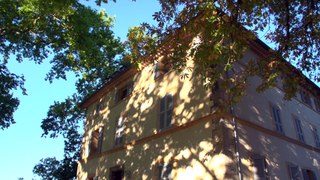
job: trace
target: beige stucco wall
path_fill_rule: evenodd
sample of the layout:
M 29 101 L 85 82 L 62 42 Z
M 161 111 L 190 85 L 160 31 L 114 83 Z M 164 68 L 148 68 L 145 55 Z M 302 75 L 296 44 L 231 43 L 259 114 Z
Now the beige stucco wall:
M 79 165 L 80 171 L 84 171 L 98 176 L 102 179 L 107 179 L 110 168 L 119 164 L 124 166 L 126 172 L 131 179 L 154 179 L 156 162 L 162 158 L 165 162 L 172 158 L 174 159 L 174 175 L 175 179 L 208 179 L 208 180 L 217 178 L 224 180 L 228 165 L 232 164 L 232 160 L 223 154 L 212 154 L 214 147 L 212 143 L 211 134 L 211 121 L 206 121 L 186 129 L 180 130 L 175 133 L 170 134 L 163 137 L 156 138 L 147 142 L 130 147 L 105 156 L 100 157 L 87 162 L 84 162 Z M 80 173 L 78 177 L 80 179 L 84 179 L 88 173 Z
M 102 152 L 110 151 L 115 148 L 114 141 L 116 122 L 121 114 L 126 117 L 125 143 L 134 143 L 138 140 L 159 134 L 159 119 L 160 99 L 167 94 L 173 95 L 174 108 L 173 111 L 173 126 L 178 127 L 189 122 L 196 120 L 210 114 L 211 101 L 210 100 L 210 91 L 204 88 L 199 77 L 194 76 L 189 70 L 189 78 L 184 78 L 176 72 L 172 71 L 168 72 L 164 76 L 154 80 L 153 66 L 149 65 L 126 81 L 120 83 L 102 98 L 98 101 L 104 105 L 98 116 L 95 111 L 97 103 L 92 104 L 87 111 L 87 119 L 83 141 L 82 150 L 82 155 L 83 161 L 79 162 L 78 179 L 84 179 L 89 175 L 95 175 L 106 178 L 108 175 L 109 168 L 118 165 L 124 165 L 126 171 L 131 171 L 133 179 L 149 179 L 154 173 L 152 166 L 157 158 L 172 156 L 177 160 L 176 178 L 183 179 L 184 175 L 192 175 L 196 179 L 197 176 L 209 177 L 205 179 L 212 179 L 206 168 L 210 167 L 211 169 L 219 165 L 217 158 L 220 158 L 220 163 L 230 162 L 221 160 L 228 157 L 223 155 L 215 156 L 214 165 L 207 165 L 214 162 L 209 157 L 208 151 L 212 149 L 213 144 L 211 140 L 212 133 L 210 128 L 210 121 L 203 122 L 199 124 L 178 132 L 172 132 L 167 135 L 158 137 L 141 144 L 126 147 L 126 148 L 98 158 L 88 159 L 89 134 L 100 126 L 104 126 L 104 134 Z M 134 82 L 134 89 L 132 94 L 118 103 L 115 103 L 115 97 L 116 91 L 131 80 Z M 221 172 L 217 172 L 217 176 L 222 176 Z M 195 169 L 200 172 L 195 173 Z
M 153 66 L 149 65 L 124 82 L 120 82 L 100 100 L 103 105 L 100 115 L 95 115 L 96 103 L 92 104 L 88 109 L 82 151 L 82 158 L 78 167 L 78 179 L 84 179 L 92 175 L 96 175 L 103 179 L 107 179 L 110 168 L 119 165 L 124 165 L 125 171 L 131 179 L 151 179 L 155 173 L 154 167 L 159 158 L 168 159 L 173 158 L 175 162 L 175 179 L 181 179 L 236 179 L 236 172 L 235 146 L 233 137 L 232 124 L 228 115 L 225 126 L 221 141 L 215 141 L 216 130 L 222 127 L 214 127 L 213 119 L 202 121 L 186 128 L 176 128 L 188 123 L 202 118 L 209 114 L 212 104 L 210 100 L 210 91 L 204 88 L 200 79 L 190 72 L 189 78 L 183 79 L 177 72 L 171 71 L 160 78 L 154 80 Z M 252 179 L 253 171 L 250 159 L 254 153 L 264 156 L 267 160 L 270 179 L 288 179 L 288 162 L 298 165 L 302 168 L 307 168 L 320 173 L 319 160 L 319 153 L 310 149 L 315 144 L 310 128 L 311 124 L 320 129 L 320 114 L 311 108 L 302 103 L 299 96 L 289 101 L 283 100 L 283 93 L 280 82 L 277 87 L 258 93 L 255 89 L 260 80 L 256 77 L 249 78 L 245 97 L 235 107 L 235 117 L 251 123 L 258 126 L 249 126 L 244 123 L 238 122 L 239 150 L 242 165 L 241 168 L 244 179 Z M 173 95 L 174 103 L 173 121 L 175 130 L 168 133 L 159 131 L 159 119 L 160 99 L 167 94 Z M 89 134 L 100 126 L 104 126 L 104 136 L 102 150 L 102 155 L 89 158 L 87 153 Z M 116 122 L 120 115 L 126 116 L 126 127 L 125 143 L 129 143 L 126 147 L 115 148 L 114 141 Z M 286 137 L 279 138 L 274 130 L 274 125 L 270 108 L 270 104 L 276 105 L 281 111 L 281 117 Z M 115 95 L 117 90 L 130 80 L 134 81 L 134 90 L 132 95 L 115 104 Z M 304 137 L 309 148 L 302 146 L 292 141 L 297 139 L 293 116 L 297 116 L 302 122 Z M 249 51 L 244 56 L 244 62 L 235 68 L 240 69 L 246 61 L 257 58 L 255 52 Z M 267 129 L 262 131 L 259 127 Z M 228 170 L 233 172 L 228 175 Z

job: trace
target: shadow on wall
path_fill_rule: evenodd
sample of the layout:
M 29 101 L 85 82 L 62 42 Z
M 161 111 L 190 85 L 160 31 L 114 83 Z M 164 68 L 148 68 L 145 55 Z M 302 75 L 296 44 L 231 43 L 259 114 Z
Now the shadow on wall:
M 210 114 L 211 103 L 209 90 L 204 89 L 202 82 L 199 78 L 193 76 L 188 79 L 182 79 L 171 71 L 158 79 L 153 84 L 153 76 L 138 76 L 133 79 L 139 86 L 134 87 L 133 94 L 113 105 L 115 93 L 111 93 L 102 99 L 103 107 L 111 107 L 110 109 L 104 108 L 98 110 L 103 116 L 95 115 L 96 109 L 88 109 L 90 119 L 86 127 L 86 133 L 100 125 L 104 126 L 104 135 L 102 146 L 102 152 L 81 160 L 78 168 L 78 179 L 84 179 L 89 176 L 97 176 L 101 179 L 110 179 L 110 172 L 116 167 L 123 170 L 123 176 L 127 179 L 155 179 L 165 174 L 163 169 L 172 169 L 170 176 L 176 179 L 238 179 L 238 171 L 235 146 L 235 140 L 233 134 L 233 125 L 230 116 L 222 116 Z M 260 133 L 240 123 L 238 129 L 239 139 L 239 148 L 241 156 L 241 169 L 244 178 L 253 178 L 256 170 L 252 165 L 252 155 L 258 153 L 266 158 L 269 170 L 281 173 L 282 167 L 280 154 L 290 153 L 292 157 L 298 158 L 299 154 L 295 151 L 296 146 L 286 147 L 287 153 L 280 149 L 277 144 L 272 144 L 273 137 Z M 170 93 L 173 97 L 173 109 L 171 125 L 160 131 L 160 100 Z M 115 137 L 117 122 L 120 116 L 126 116 L 123 144 L 115 145 Z M 84 134 L 84 142 L 89 142 L 90 134 Z M 270 174 L 271 179 L 282 179 L 282 177 Z M 258 117 L 263 117 L 262 112 L 256 111 Z M 145 71 L 152 71 L 150 68 Z

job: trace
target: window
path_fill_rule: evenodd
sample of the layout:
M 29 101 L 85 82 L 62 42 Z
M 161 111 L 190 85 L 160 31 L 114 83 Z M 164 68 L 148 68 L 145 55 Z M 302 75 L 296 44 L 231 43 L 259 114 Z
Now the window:
M 102 110 L 103 106 L 104 105 L 100 102 L 98 103 L 97 103 L 95 111 L 95 115 L 100 115 L 100 111 Z
M 280 116 L 280 109 L 274 106 L 272 106 L 273 119 L 274 119 L 276 131 L 280 133 L 284 134 L 284 132 Z
M 261 156 L 257 155 L 253 157 L 254 176 L 254 180 L 266 180 L 268 179 L 268 175 L 267 164 L 265 158 Z
M 295 117 L 294 116 L 294 120 L 297 134 L 299 141 L 304 142 L 305 142 L 304 138 L 304 134 L 303 133 L 300 119 L 299 119 Z
M 115 135 L 115 143 L 116 147 L 118 145 L 120 145 L 124 143 L 124 137 L 125 123 L 125 119 L 124 117 L 120 117 L 117 122 L 116 130 Z
M 314 98 L 315 109 L 319 112 L 320 112 L 320 101 L 318 99 Z
M 311 103 L 311 99 L 309 93 L 307 91 L 301 90 L 300 93 L 302 102 L 303 102 L 308 105 L 311 106 L 312 106 Z
M 171 127 L 172 120 L 173 106 L 173 98 L 171 94 L 164 96 L 160 101 L 160 130 L 163 130 L 168 128 Z
M 86 179 L 88 180 L 99 180 L 98 176 L 91 176 Z
M 299 167 L 295 165 L 289 165 L 288 168 L 289 170 L 290 180 L 301 180 L 300 172 L 299 171 Z
M 306 169 L 302 169 L 303 179 L 304 180 L 316 180 L 317 179 L 314 172 L 312 170 Z
M 315 126 L 311 126 L 312 133 L 314 138 L 315 144 L 316 147 L 320 148 L 320 141 L 318 131 L 316 127 Z
M 102 148 L 103 134 L 103 127 L 100 127 L 100 128 L 92 132 L 90 139 L 89 148 L 89 155 L 92 155 L 97 153 L 101 153 Z
M 169 72 L 170 68 L 169 64 L 167 62 L 166 64 L 162 62 L 156 62 L 154 66 L 154 79 L 156 79 L 162 75 L 168 72 Z
M 110 180 L 123 180 L 124 178 L 124 170 L 123 166 L 118 166 L 110 168 Z
M 157 180 L 172 180 L 173 178 L 172 172 L 173 168 L 173 164 L 171 163 L 161 163 L 163 164 L 158 164 L 157 169 Z
M 115 99 L 116 103 L 120 101 L 128 96 L 132 93 L 133 89 L 133 82 L 131 81 L 129 82 L 123 87 L 118 90 L 116 94 L 116 98 Z

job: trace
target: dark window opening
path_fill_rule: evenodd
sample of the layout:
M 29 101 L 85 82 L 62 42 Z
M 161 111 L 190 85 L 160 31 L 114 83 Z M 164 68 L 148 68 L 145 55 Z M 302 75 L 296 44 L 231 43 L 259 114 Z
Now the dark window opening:
M 113 167 L 115 168 L 111 168 L 110 171 L 110 180 L 123 180 L 124 178 L 124 169 L 120 167 Z
M 302 169 L 303 177 L 304 180 L 317 180 L 317 179 L 314 172 L 312 170 L 306 169 Z
M 156 62 L 154 66 L 154 79 L 156 79 L 161 76 L 170 71 L 171 67 L 169 63 L 164 63 L 160 61 L 161 62 Z
M 130 82 L 128 83 L 123 87 L 118 90 L 116 94 L 116 102 L 118 102 L 125 98 L 131 94 L 133 89 L 133 82 Z

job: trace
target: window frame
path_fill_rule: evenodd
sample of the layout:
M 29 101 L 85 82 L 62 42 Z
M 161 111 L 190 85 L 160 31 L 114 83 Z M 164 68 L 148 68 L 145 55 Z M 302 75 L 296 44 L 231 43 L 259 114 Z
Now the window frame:
M 174 98 L 172 94 L 167 94 L 160 99 L 159 116 L 159 130 L 162 131 L 163 131 L 172 127 L 173 123 L 173 116 L 174 102 Z M 171 101 L 172 102 L 168 102 L 170 97 Z M 167 117 L 170 115 L 170 118 Z M 164 106 L 162 105 L 164 102 Z M 169 104 L 171 104 L 171 108 L 170 106 Z M 162 108 L 163 107 L 165 108 Z
M 121 86 L 120 85 L 118 89 L 116 89 L 115 102 L 116 104 L 130 96 L 132 94 L 134 86 L 134 84 L 132 80 L 129 81 L 124 84 L 126 85 Z
M 301 142 L 305 143 L 305 138 L 302 126 L 302 122 L 301 119 L 296 116 L 293 116 L 293 122 L 295 127 L 297 139 Z
M 300 167 L 297 165 L 291 163 L 290 162 L 287 166 L 289 178 L 291 180 L 301 180 L 302 176 L 301 175 Z M 297 168 L 297 171 L 295 175 L 298 175 L 298 177 L 296 176 L 297 177 L 293 177 L 294 175 L 291 168 Z
M 168 63 L 164 63 L 163 60 L 160 60 L 155 62 L 153 67 L 154 75 L 154 80 L 156 80 L 163 76 L 165 74 L 169 72 L 171 68 L 169 64 L 168 66 Z
M 277 132 L 282 134 L 285 135 L 284 127 L 282 121 L 281 115 L 280 111 L 281 112 L 280 108 L 275 105 L 271 104 L 270 103 L 271 114 L 274 126 L 274 130 Z M 278 111 L 275 111 L 276 110 Z M 278 114 L 275 114 L 276 113 Z
M 89 153 L 88 151 L 88 156 L 91 156 L 96 154 L 100 154 L 102 150 L 103 140 L 104 128 L 105 127 L 101 126 L 100 127 L 96 129 L 90 133 L 89 144 L 89 149 L 88 147 Z

